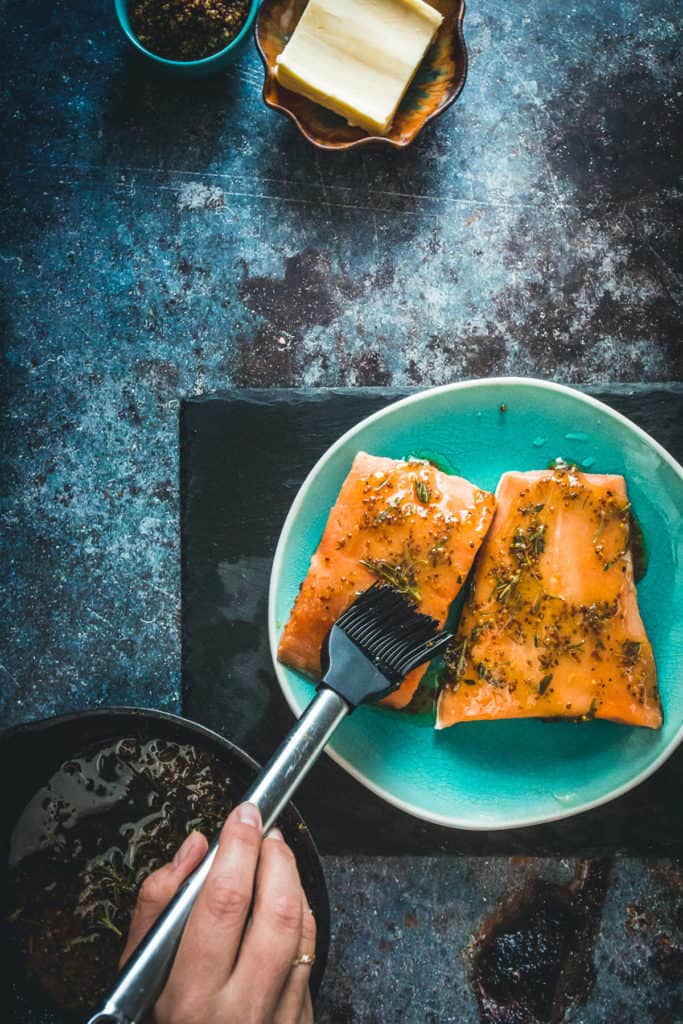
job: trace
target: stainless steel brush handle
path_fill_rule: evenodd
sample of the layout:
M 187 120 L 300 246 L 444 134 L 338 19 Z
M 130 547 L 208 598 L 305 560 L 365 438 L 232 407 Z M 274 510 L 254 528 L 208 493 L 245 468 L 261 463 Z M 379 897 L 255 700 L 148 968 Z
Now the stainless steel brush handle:
M 153 1007 L 163 988 L 173 963 L 186 922 L 209 871 L 217 850 L 216 839 L 202 862 L 188 878 L 129 960 L 101 1011 L 91 1018 L 88 1024 L 138 1024 Z M 350 710 L 349 704 L 333 690 L 321 689 L 242 799 L 257 805 L 261 815 L 264 831 L 272 825 L 322 751 L 331 735 Z

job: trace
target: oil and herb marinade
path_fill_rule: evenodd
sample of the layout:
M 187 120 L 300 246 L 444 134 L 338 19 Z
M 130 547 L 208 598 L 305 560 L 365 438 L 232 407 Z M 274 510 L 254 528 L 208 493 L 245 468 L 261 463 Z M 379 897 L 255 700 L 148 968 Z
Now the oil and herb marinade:
M 230 779 L 217 756 L 190 745 L 155 739 L 146 742 L 125 737 L 105 746 L 94 747 L 62 764 L 26 806 L 12 833 L 9 856 L 9 899 L 7 922 L 10 941 L 24 964 L 29 981 L 37 984 L 59 1007 L 88 1012 L 113 982 L 139 887 L 148 874 L 170 860 L 185 836 L 195 828 L 210 836 L 218 830 L 232 807 Z

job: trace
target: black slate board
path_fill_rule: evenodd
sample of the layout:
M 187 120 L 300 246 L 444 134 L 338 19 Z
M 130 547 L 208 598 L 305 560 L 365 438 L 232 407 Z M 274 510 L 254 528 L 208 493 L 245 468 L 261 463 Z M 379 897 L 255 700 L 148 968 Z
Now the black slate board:
M 315 461 L 342 432 L 372 412 L 410 392 L 406 389 L 281 390 L 244 390 L 183 402 L 180 418 L 182 578 L 183 708 L 187 716 L 222 733 L 261 762 L 268 757 L 294 720 L 275 680 L 267 641 L 266 608 L 271 560 L 284 519 L 299 486 Z M 450 830 L 414 819 L 381 801 L 324 756 L 295 799 L 321 848 L 327 852 L 513 854 L 599 855 L 618 851 L 661 856 L 683 854 L 683 820 L 680 814 L 680 794 L 683 788 L 683 752 L 681 748 L 655 775 L 627 796 L 581 816 L 529 829 L 488 833 Z M 677 385 L 648 388 L 636 385 L 590 390 L 597 397 L 634 420 L 680 459 L 683 454 L 683 388 Z

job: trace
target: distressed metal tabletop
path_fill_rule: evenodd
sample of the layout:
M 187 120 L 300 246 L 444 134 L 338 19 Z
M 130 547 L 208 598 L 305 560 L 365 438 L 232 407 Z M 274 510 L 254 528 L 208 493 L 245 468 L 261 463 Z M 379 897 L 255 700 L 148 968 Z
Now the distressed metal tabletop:
M 6 1 L 2 8 L 2 301 L 0 519 L 4 583 L 0 597 L 0 718 L 6 724 L 94 703 L 139 703 L 178 711 L 180 686 L 177 416 L 181 397 L 238 386 L 427 385 L 479 374 L 520 373 L 579 383 L 680 380 L 683 289 L 680 261 L 683 69 L 680 0 L 609 0 L 562 5 L 550 0 L 472 1 L 464 24 L 472 63 L 463 97 L 408 152 L 319 155 L 260 100 L 261 66 L 253 51 L 220 78 L 187 84 L 151 77 L 129 57 L 108 0 Z M 335 914 L 335 943 L 318 1016 L 325 1021 L 473 1021 L 494 1018 L 478 1000 L 466 949 L 490 910 L 540 877 L 567 889 L 586 874 L 582 863 L 441 857 L 387 859 L 346 856 L 326 861 Z M 683 955 L 680 863 L 624 860 L 612 868 L 592 945 L 595 980 L 584 1000 L 564 1011 L 564 984 L 539 1019 L 587 1024 L 681 1024 Z

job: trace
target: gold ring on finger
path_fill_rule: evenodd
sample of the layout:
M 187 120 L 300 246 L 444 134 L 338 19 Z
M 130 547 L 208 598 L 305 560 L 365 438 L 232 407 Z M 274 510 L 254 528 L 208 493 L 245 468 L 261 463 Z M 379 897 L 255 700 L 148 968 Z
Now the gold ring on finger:
M 299 953 L 292 961 L 291 967 L 302 966 L 300 965 L 310 966 L 315 962 L 315 955 L 307 953 Z

